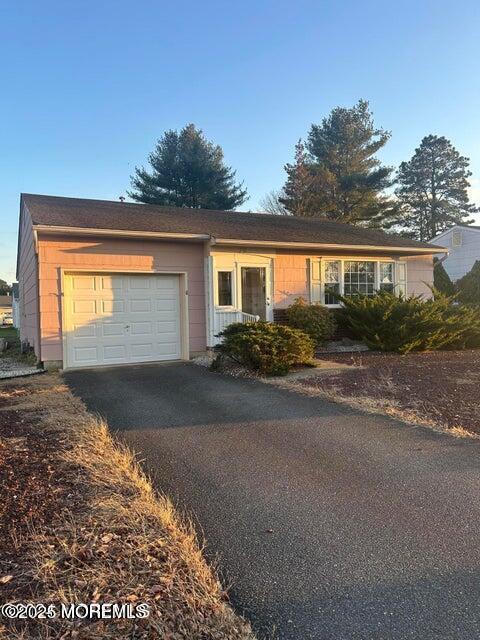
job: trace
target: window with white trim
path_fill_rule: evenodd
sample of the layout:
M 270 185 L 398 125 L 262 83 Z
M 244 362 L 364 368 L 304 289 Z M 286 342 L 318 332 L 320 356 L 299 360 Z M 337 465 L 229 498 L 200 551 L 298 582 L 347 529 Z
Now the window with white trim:
M 217 306 L 232 306 L 233 302 L 233 288 L 232 290 L 233 275 L 232 271 L 217 271 Z
M 322 274 L 322 294 L 319 301 L 328 306 L 339 306 L 338 295 L 352 297 L 361 295 L 372 296 L 379 290 L 395 293 L 406 293 L 406 263 L 383 260 L 372 260 L 329 259 L 321 261 L 323 265 Z
M 338 303 L 337 297 L 340 292 L 340 271 L 341 263 L 337 260 L 333 261 L 325 261 L 324 276 L 324 304 L 329 305 Z
M 394 292 L 395 284 L 395 262 L 379 262 L 379 289 L 392 293 Z
M 346 297 L 354 297 L 360 295 L 373 296 L 375 293 L 375 262 L 371 261 L 355 261 L 349 260 L 344 262 L 344 291 L 343 295 Z

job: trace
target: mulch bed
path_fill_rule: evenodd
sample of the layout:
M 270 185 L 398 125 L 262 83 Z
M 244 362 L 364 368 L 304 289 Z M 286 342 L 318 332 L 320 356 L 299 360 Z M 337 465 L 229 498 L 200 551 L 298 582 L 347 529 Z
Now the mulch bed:
M 302 381 L 305 386 L 334 391 L 345 396 L 366 396 L 376 399 L 385 399 L 394 401 L 398 407 L 428 420 L 432 420 L 447 428 L 459 427 L 480 434 L 480 350 L 466 350 L 464 351 L 443 351 L 402 355 L 376 352 L 325 354 L 319 353 L 316 357 L 326 360 L 353 365 L 351 369 L 342 370 L 335 374 L 325 378 L 315 378 Z
M 22 580 L 17 571 L 21 558 L 28 552 L 24 540 L 32 527 L 36 529 L 47 526 L 53 515 L 59 511 L 67 500 L 71 501 L 76 491 L 71 481 L 50 464 L 54 452 L 61 445 L 58 436 L 38 429 L 38 420 L 42 418 L 39 412 L 22 412 L 5 408 L 9 403 L 1 397 L 0 405 L 0 579 L 12 575 L 16 579 L 0 586 L 1 599 L 8 602 L 9 599 L 28 600 L 34 592 L 36 585 L 29 579 Z M 2 385 L 1 390 L 8 393 L 12 398 L 29 394 L 18 382 L 10 386 Z

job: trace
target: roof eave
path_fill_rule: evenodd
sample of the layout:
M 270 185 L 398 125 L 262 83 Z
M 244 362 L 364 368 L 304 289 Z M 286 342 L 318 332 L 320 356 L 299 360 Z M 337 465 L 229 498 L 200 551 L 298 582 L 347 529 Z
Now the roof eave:
M 128 238 L 157 239 L 166 239 L 190 241 L 205 241 L 210 239 L 210 235 L 205 234 L 183 233 L 154 232 L 146 231 L 136 231 L 109 229 L 100 229 L 81 227 L 71 227 L 33 224 L 33 228 L 37 233 L 58 235 L 58 234 L 94 236 L 111 236 Z
M 277 241 L 245 240 L 216 237 L 212 239 L 212 245 L 228 245 L 253 246 L 275 248 L 305 249 L 312 250 L 318 249 L 325 250 L 335 250 L 364 251 L 388 253 L 394 253 L 414 255 L 433 255 L 437 253 L 448 252 L 447 248 L 439 246 L 433 247 L 417 247 L 378 245 L 355 245 L 339 243 L 315 243 L 297 242 Z
M 111 236 L 127 238 L 157 239 L 191 241 L 211 241 L 211 245 L 224 245 L 253 246 L 269 248 L 275 248 L 315 250 L 335 250 L 362 251 L 378 253 L 393 253 L 407 255 L 432 255 L 437 253 L 448 252 L 447 248 L 438 246 L 434 247 L 416 247 L 377 245 L 353 245 L 341 243 L 319 243 L 259 240 L 249 240 L 230 238 L 222 238 L 214 237 L 208 234 L 182 233 L 176 233 L 149 231 L 135 231 L 111 229 L 100 229 L 81 227 L 71 227 L 33 224 L 34 232 L 45 234 L 60 234 L 92 236 Z

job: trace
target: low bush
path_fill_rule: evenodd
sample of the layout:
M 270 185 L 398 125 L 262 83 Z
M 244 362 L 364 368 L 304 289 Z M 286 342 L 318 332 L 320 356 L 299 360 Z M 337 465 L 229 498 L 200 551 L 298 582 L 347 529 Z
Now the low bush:
M 313 340 L 306 334 L 297 329 L 286 326 L 261 321 L 256 323 L 235 323 L 230 325 L 218 335 L 224 340 L 217 348 L 220 357 L 227 356 L 242 365 L 260 373 L 272 375 L 285 375 L 293 366 L 301 364 L 312 364 L 315 344 Z
M 341 298 L 344 306 L 341 312 L 345 324 L 354 335 L 375 350 L 405 353 L 413 351 L 428 351 L 444 349 L 480 348 L 480 311 L 472 307 L 454 303 L 454 298 L 436 292 L 435 298 L 425 300 L 420 296 L 403 297 L 386 292 L 380 292 L 372 297 L 361 296 L 352 298 Z
M 307 304 L 303 297 L 298 297 L 293 304 L 286 309 L 288 325 L 294 328 L 299 329 L 310 336 L 318 346 L 333 336 L 336 328 L 336 322 L 333 313 L 328 309 L 318 304 Z

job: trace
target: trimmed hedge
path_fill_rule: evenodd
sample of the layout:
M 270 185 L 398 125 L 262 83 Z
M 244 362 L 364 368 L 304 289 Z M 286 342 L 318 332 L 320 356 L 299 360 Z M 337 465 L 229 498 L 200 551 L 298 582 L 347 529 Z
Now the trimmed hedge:
M 421 296 L 399 297 L 389 292 L 380 292 L 372 297 L 362 296 L 341 299 L 344 306 L 340 312 L 346 325 L 356 337 L 366 343 L 371 349 L 404 353 L 415 351 L 426 351 L 446 349 L 480 348 L 480 310 L 464 305 L 454 303 L 454 299 L 437 292 L 434 299 L 423 300 Z
M 285 375 L 293 366 L 303 364 L 311 364 L 313 359 L 315 345 L 313 340 L 306 334 L 296 329 L 286 326 L 261 321 L 256 323 L 235 323 L 230 325 L 218 335 L 224 340 L 217 347 L 219 355 L 213 365 L 214 369 L 219 366 L 219 358 L 227 356 L 245 367 L 264 374 L 273 375 Z
M 311 337 L 317 345 L 323 344 L 327 340 L 332 337 L 336 329 L 336 322 L 332 313 L 326 308 L 319 304 L 307 304 L 304 298 L 298 297 L 295 302 L 286 309 L 286 313 L 288 325 L 302 331 Z

